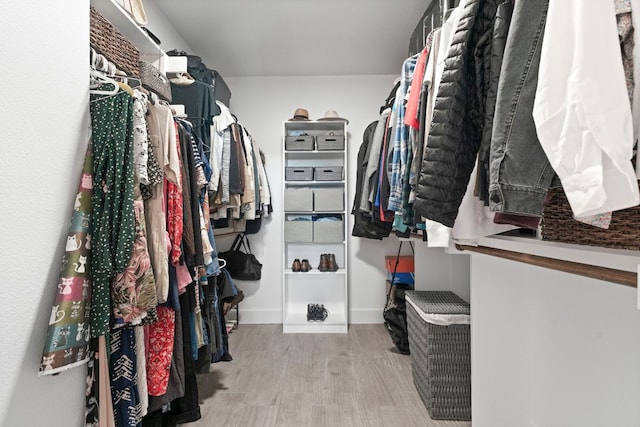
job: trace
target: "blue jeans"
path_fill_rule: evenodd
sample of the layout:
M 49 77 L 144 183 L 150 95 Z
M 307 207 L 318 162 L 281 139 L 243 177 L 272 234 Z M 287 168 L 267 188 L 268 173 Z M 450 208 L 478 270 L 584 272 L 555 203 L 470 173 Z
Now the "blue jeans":
M 490 176 L 489 199 L 491 210 L 505 213 L 541 216 L 546 195 L 555 174 L 539 142 L 532 113 L 537 84 L 541 50 L 549 0 L 516 1 L 505 49 L 499 82 L 490 153 Z

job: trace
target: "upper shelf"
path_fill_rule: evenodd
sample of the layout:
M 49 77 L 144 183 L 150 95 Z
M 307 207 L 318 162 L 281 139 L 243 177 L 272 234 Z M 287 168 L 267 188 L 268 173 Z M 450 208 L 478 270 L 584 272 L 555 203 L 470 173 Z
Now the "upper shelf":
M 344 130 L 345 122 L 336 120 L 322 120 L 318 121 L 312 120 L 299 120 L 293 121 L 285 121 L 285 126 L 287 131 L 323 131 L 332 130 L 339 131 Z
M 505 234 L 481 238 L 478 242 L 479 246 L 499 249 L 577 263 L 620 270 L 630 272 L 637 272 L 640 261 L 640 251 L 634 251 L 573 244 L 542 240 L 535 237 L 525 237 Z
M 153 63 L 160 68 L 163 59 L 165 55 L 161 48 L 145 33 L 122 7 L 113 0 L 90 0 L 90 4 L 103 16 L 115 26 L 140 52 L 140 59 Z

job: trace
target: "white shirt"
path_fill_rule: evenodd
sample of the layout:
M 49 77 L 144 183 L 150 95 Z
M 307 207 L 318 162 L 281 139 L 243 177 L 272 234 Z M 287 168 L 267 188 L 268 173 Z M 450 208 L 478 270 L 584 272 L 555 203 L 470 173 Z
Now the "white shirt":
M 212 176 L 210 182 L 210 188 L 216 190 L 220 179 L 221 169 L 224 138 L 224 132 L 235 120 L 226 106 L 218 100 L 216 103 L 220 109 L 221 113 L 213 117 L 213 122 L 211 128 L 211 145 L 209 162 L 212 169 Z
M 627 92 L 618 37 L 614 3 L 610 0 L 550 0 L 541 55 L 538 84 L 533 114 L 539 139 L 552 166 L 560 178 L 574 214 L 578 217 L 627 208 L 640 203 L 635 171 L 631 164 L 633 141 L 633 127 L 631 109 Z
M 632 110 L 635 142 L 640 139 L 640 30 L 634 30 L 633 37 L 634 42 L 633 53 L 633 61 L 634 65 L 633 72 L 635 86 L 634 86 Z M 631 0 L 632 12 L 631 16 L 634 29 L 640 29 L 640 0 Z M 636 177 L 640 180 L 640 156 L 636 156 Z

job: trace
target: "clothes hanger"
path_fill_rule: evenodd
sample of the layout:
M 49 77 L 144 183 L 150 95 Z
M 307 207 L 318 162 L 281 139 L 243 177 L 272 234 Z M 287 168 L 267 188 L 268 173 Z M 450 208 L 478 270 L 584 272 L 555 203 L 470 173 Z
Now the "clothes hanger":
M 118 82 L 105 75 L 94 68 L 90 68 L 90 78 L 97 83 L 92 83 L 89 90 L 90 94 L 99 95 L 115 95 L 120 91 L 120 87 Z M 109 90 L 101 89 L 97 89 L 105 84 L 109 84 L 113 85 L 113 89 Z
M 121 82 L 127 85 L 133 89 L 141 87 L 142 85 L 141 81 L 139 77 L 126 75 L 114 74 L 116 75 L 111 76 L 114 80 L 119 81 L 121 80 Z
M 115 65 L 108 61 L 103 55 L 99 54 L 91 47 L 90 54 L 90 70 L 89 74 L 92 82 L 90 85 L 90 94 L 101 95 L 115 95 L 120 91 L 120 87 L 117 81 L 109 77 L 106 74 L 115 73 L 116 69 Z M 104 89 L 97 89 L 105 84 L 111 84 L 114 88 L 110 90 Z

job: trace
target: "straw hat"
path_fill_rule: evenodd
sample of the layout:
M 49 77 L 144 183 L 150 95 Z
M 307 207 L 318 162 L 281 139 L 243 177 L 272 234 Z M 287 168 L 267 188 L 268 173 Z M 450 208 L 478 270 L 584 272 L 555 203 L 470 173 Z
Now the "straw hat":
M 318 120 L 331 121 L 343 121 L 347 123 L 348 124 L 349 123 L 348 119 L 347 119 L 340 117 L 338 113 L 334 110 L 330 110 L 325 113 L 324 117 L 318 119 Z
M 131 13 L 133 18 L 136 23 L 142 26 L 147 24 L 147 17 L 143 5 L 142 0 L 130 0 L 131 6 Z
M 309 111 L 303 108 L 299 108 L 297 109 L 296 109 L 293 116 L 290 120 L 309 120 Z
M 127 13 L 129 13 L 134 20 L 138 25 L 143 26 L 147 24 L 147 17 L 141 0 L 115 0 Z

